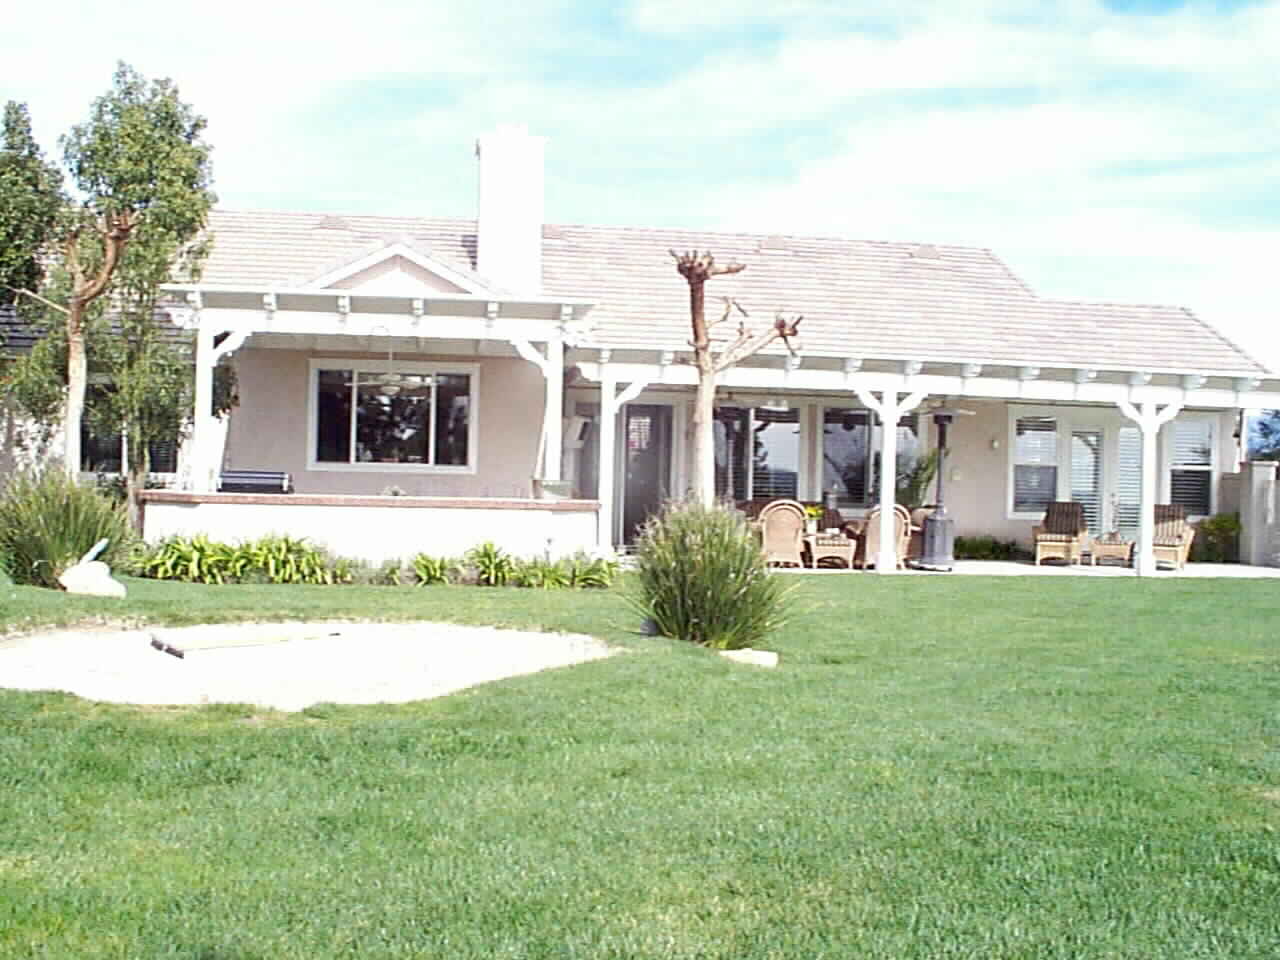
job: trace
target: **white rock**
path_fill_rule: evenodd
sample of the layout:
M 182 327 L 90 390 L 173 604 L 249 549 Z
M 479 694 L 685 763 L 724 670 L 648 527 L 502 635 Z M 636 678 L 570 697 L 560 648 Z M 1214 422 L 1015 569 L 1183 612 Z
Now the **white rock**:
M 778 667 L 779 656 L 776 652 L 746 648 L 720 651 L 721 656 L 736 662 L 768 668 Z
M 124 598 L 126 594 L 125 586 L 111 577 L 108 565 L 100 561 L 80 562 L 70 567 L 59 576 L 59 582 L 68 593 L 87 595 Z

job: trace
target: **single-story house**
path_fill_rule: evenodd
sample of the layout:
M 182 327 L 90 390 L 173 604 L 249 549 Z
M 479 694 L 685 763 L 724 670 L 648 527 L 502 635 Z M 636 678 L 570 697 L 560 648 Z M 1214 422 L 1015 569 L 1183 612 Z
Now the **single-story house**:
M 779 312 L 804 316 L 792 353 L 780 342 L 719 375 L 716 420 L 716 487 L 725 497 L 826 499 L 850 517 L 893 495 L 895 476 L 938 441 L 927 411 L 941 402 L 970 411 L 951 427 L 945 498 L 958 533 L 1027 540 L 1050 500 L 1081 500 L 1094 533 L 1120 529 L 1139 540 L 1139 572 L 1153 569 L 1149 540 L 1153 504 L 1174 501 L 1198 518 L 1237 506 L 1243 408 L 1280 406 L 1280 379 L 1191 312 L 1178 307 L 1042 299 L 987 249 L 929 244 L 661 229 L 546 224 L 543 214 L 543 140 L 510 128 L 478 140 L 479 198 L 477 219 L 217 211 L 210 218 L 214 249 L 198 282 L 173 284 L 175 321 L 196 331 L 198 413 L 172 489 L 147 494 L 147 538 L 201 530 L 229 539 L 279 529 L 373 560 L 419 552 L 450 554 L 487 539 L 523 554 L 623 547 L 658 503 L 689 488 L 693 389 L 688 289 L 668 251 L 700 250 L 747 267 L 708 284 L 709 314 L 728 296 L 747 312 L 746 326 L 763 330 Z M 207 414 L 214 366 L 228 357 L 236 364 L 241 404 L 224 424 Z M 220 493 L 221 473 L 252 470 L 290 473 L 294 493 Z

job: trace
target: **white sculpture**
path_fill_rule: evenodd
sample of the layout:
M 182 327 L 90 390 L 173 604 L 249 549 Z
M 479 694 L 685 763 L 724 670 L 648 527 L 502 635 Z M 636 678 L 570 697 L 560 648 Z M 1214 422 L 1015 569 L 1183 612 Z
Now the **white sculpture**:
M 106 547 L 108 540 L 103 537 L 78 562 L 65 570 L 58 578 L 59 582 L 68 593 L 87 595 L 123 598 L 127 592 L 125 586 L 111 577 L 109 565 L 95 559 Z

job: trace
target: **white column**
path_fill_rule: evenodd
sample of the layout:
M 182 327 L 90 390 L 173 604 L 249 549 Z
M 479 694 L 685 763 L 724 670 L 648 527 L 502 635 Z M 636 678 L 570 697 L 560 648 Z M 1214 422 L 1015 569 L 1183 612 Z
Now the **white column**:
M 1142 435 L 1142 469 L 1139 537 L 1135 552 L 1135 570 L 1138 577 L 1155 574 L 1156 568 L 1153 546 L 1154 520 L 1154 507 L 1157 496 L 1157 484 L 1158 474 L 1156 450 L 1156 443 L 1160 427 L 1175 417 L 1182 410 L 1182 401 L 1171 402 L 1158 411 L 1154 401 L 1142 401 L 1138 410 L 1129 400 L 1118 400 L 1117 404 L 1124 415 L 1140 427 Z
M 194 406 L 192 425 L 191 489 L 197 493 L 213 491 L 215 482 L 213 474 L 218 466 L 213 462 L 216 425 L 212 414 L 213 390 L 213 374 L 218 360 L 215 351 L 213 325 L 201 318 L 197 331 L 196 344 Z
M 616 412 L 614 404 L 616 389 L 616 383 L 606 364 L 602 372 L 597 475 L 598 482 L 597 499 L 599 503 L 597 546 L 602 553 L 613 553 L 613 524 L 615 479 L 614 474 L 616 436 Z
M 563 362 L 564 352 L 563 343 L 559 338 L 547 341 L 546 350 L 544 417 L 544 429 L 545 433 L 543 475 L 544 483 L 559 483 L 561 479 L 561 465 L 563 454 Z
M 897 390 L 884 390 L 878 399 L 869 389 L 853 388 L 862 403 L 877 413 L 881 422 L 881 464 L 879 497 L 880 507 L 879 551 L 876 560 L 876 572 L 880 574 L 897 573 L 897 547 L 895 510 L 896 500 L 896 468 L 897 424 L 903 414 L 919 405 L 925 394 L 921 392 L 912 393 L 900 402 Z

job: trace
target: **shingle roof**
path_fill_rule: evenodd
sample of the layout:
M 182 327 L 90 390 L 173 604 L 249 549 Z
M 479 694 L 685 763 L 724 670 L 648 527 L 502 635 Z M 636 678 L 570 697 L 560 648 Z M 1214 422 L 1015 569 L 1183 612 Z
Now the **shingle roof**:
M 544 228 L 544 295 L 593 301 L 591 342 L 601 346 L 688 349 L 688 291 L 667 251 L 710 250 L 721 263 L 736 260 L 748 266 L 742 273 L 715 278 L 708 286 L 708 311 L 715 312 L 722 296 L 734 297 L 762 327 L 779 310 L 803 315 L 801 349 L 808 356 L 907 358 L 945 361 L 1256 374 L 1266 369 L 1188 310 L 1180 307 L 1073 302 L 1039 298 L 988 249 L 942 245 L 644 228 L 550 225 Z M 202 276 L 203 282 L 261 287 L 301 285 L 332 268 L 396 241 L 474 277 L 477 226 L 472 220 L 217 211 L 210 218 L 215 244 Z

